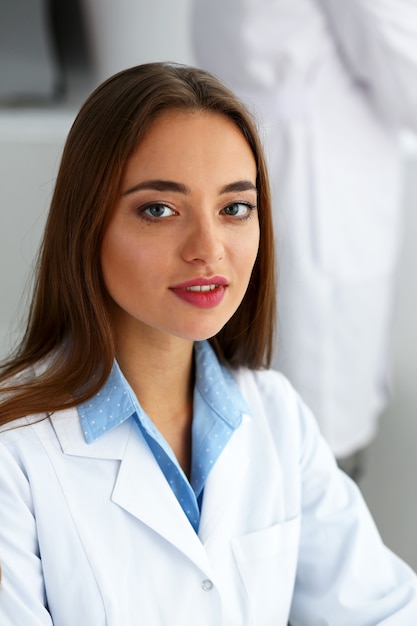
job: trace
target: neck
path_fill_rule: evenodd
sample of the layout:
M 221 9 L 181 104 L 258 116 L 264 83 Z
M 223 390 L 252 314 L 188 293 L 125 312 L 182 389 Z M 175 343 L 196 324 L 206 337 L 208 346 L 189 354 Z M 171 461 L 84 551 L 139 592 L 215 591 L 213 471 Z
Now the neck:
M 193 407 L 194 372 L 193 363 L 193 342 L 170 337 L 160 338 L 156 341 L 129 342 L 129 347 L 125 346 L 122 341 L 117 342 L 116 356 L 120 367 L 144 410 L 170 445 L 185 473 L 189 476 L 191 460 L 191 430 Z

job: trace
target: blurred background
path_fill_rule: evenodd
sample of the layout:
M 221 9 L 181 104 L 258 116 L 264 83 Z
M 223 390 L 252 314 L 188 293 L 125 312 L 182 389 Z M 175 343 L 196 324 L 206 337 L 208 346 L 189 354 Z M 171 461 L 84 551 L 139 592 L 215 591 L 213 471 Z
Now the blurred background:
M 21 294 L 30 284 L 34 260 L 41 236 L 65 138 L 80 105 L 97 83 L 125 66 L 149 61 L 166 60 L 195 64 L 191 42 L 190 25 L 191 0 L 154 0 L 150 3 L 127 0 L 62 0 L 50 3 L 45 0 L 2 0 L 0 7 L 0 179 L 2 224 L 0 234 L 0 358 L 6 356 L 19 336 L 27 309 L 27 299 Z M 405 174 L 403 234 L 396 290 L 397 303 L 394 322 L 393 367 L 393 388 L 391 401 L 382 416 L 379 434 L 370 446 L 367 470 L 360 485 L 385 542 L 417 570 L 417 501 L 415 485 L 417 470 L 417 284 L 415 276 L 417 265 L 417 143 L 412 134 L 401 136 Z M 119 34 L 117 46 L 108 45 L 117 30 Z

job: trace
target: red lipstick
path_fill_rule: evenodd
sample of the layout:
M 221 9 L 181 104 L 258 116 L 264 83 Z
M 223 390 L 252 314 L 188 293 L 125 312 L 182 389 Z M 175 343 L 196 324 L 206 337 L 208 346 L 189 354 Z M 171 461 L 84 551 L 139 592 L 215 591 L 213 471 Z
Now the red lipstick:
M 217 306 L 223 299 L 228 283 L 227 279 L 221 276 L 215 276 L 208 278 L 198 277 L 170 287 L 171 291 L 179 298 L 199 308 L 211 308 Z

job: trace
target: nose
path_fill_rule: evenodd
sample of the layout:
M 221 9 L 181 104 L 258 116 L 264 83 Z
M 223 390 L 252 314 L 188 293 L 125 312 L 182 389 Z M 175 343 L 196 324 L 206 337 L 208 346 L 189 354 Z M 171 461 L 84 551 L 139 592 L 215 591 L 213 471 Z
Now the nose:
M 190 263 L 209 265 L 214 265 L 224 257 L 224 245 L 219 228 L 210 220 L 202 220 L 200 219 L 193 222 L 189 227 L 183 241 L 182 250 L 182 255 L 185 260 Z

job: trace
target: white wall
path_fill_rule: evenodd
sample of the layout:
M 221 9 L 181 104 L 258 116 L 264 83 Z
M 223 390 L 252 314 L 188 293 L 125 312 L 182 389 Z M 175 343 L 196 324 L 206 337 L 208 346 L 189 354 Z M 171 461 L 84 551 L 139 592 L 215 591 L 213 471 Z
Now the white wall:
M 131 65 L 153 61 L 173 61 L 183 63 L 192 63 L 192 53 L 190 39 L 190 25 L 189 21 L 191 0 L 152 0 L 152 2 L 141 2 L 137 0 L 121 0 L 105 2 L 105 11 L 103 11 L 103 0 L 81 0 L 87 26 L 96 73 L 96 79 L 100 82 L 117 71 Z M 115 37 L 115 33 L 122 33 L 122 35 Z
M 49 112 L 21 110 L 14 113 L 6 111 L 0 112 L 0 188 L 1 192 L 0 267 L 0 358 L 9 351 L 26 310 L 22 300 L 22 291 L 29 278 L 43 228 L 57 166 L 65 137 L 73 118 L 72 112 Z

